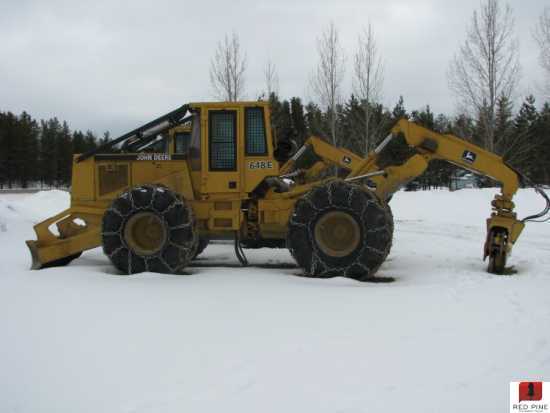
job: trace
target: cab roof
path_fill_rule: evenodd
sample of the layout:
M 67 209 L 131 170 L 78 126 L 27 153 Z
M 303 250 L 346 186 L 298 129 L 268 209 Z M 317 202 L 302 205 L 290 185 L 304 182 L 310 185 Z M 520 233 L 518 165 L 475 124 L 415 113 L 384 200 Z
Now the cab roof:
M 235 102 L 227 101 L 225 102 L 197 102 L 189 103 L 188 105 L 193 108 L 213 108 L 220 109 L 229 108 L 237 108 L 258 106 L 265 107 L 269 107 L 269 101 L 237 101 Z

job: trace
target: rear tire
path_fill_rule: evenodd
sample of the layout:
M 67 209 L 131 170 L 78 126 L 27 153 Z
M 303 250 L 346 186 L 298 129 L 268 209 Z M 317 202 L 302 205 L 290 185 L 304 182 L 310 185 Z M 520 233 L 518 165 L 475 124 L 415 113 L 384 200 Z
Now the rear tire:
M 375 194 L 359 186 L 346 183 L 342 181 L 335 181 L 313 189 L 296 202 L 294 211 L 289 222 L 287 244 L 292 255 L 307 276 L 324 278 L 336 276 L 343 276 L 362 281 L 371 279 L 388 255 L 392 245 L 393 227 L 393 218 L 389 206 L 379 201 Z
M 110 208 L 104 214 L 102 224 L 102 243 L 104 252 L 119 271 L 126 274 L 132 274 L 146 271 L 162 273 L 177 273 L 182 271 L 193 257 L 197 247 L 198 239 L 195 228 L 195 220 L 192 210 L 179 195 L 164 187 L 148 185 L 132 188 L 114 200 Z

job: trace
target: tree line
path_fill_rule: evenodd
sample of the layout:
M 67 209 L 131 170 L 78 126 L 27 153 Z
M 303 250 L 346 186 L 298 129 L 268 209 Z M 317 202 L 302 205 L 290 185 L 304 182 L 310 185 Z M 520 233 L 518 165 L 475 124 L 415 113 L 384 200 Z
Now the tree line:
M 9 112 L 0 112 L 0 188 L 19 188 L 38 187 L 42 188 L 65 187 L 70 184 L 73 154 L 86 152 L 109 140 L 108 131 L 100 139 L 91 131 L 83 132 L 79 130 L 72 131 L 66 121 L 60 121 L 56 118 L 38 121 L 26 112 L 17 115 Z
M 110 139 L 108 131 L 100 139 L 91 131 L 71 130 L 67 122 L 55 118 L 37 121 L 24 111 L 20 116 L 9 112 L 0 112 L 0 188 L 55 187 L 70 185 L 72 159 L 73 153 L 83 153 L 96 148 Z M 537 183 L 550 184 L 550 102 L 545 103 L 538 110 L 534 96 L 526 97 L 518 111 L 514 114 L 510 100 L 503 97 L 497 100 L 495 120 L 496 151 L 502 153 L 508 163 Z M 413 111 L 408 111 L 402 96 L 391 109 L 377 103 L 368 105 L 369 116 L 372 130 L 376 131 L 374 145 L 380 142 L 398 120 L 404 118 L 441 133 L 450 133 L 483 147 L 486 134 L 483 122 L 467 115 L 451 116 L 433 113 L 429 105 Z M 271 117 L 274 134 L 278 140 L 292 140 L 300 147 L 311 134 L 331 141 L 331 113 L 312 102 L 304 103 L 300 97 L 282 99 L 273 91 L 269 98 L 271 109 Z M 337 145 L 359 154 L 365 153 L 364 127 L 366 116 L 365 103 L 352 94 L 346 101 L 335 106 L 335 123 Z M 417 182 L 421 188 L 449 187 L 457 168 L 444 162 L 434 162 Z

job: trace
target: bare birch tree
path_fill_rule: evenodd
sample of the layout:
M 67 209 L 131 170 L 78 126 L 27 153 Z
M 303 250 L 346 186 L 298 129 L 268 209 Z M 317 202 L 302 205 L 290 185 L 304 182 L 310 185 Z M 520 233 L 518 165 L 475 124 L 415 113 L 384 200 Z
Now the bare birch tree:
M 217 46 L 215 54 L 211 61 L 210 74 L 210 81 L 217 98 L 226 101 L 236 101 L 243 97 L 245 81 L 245 73 L 247 64 L 246 59 L 246 55 L 242 53 L 238 36 L 234 31 L 231 36 L 226 35 L 224 41 L 220 41 Z
M 534 36 L 540 48 L 540 54 L 539 56 L 541 65 L 546 73 L 546 92 L 548 97 L 550 97 L 550 7 L 546 7 L 539 19 L 538 23 L 535 29 Z
M 353 88 L 355 93 L 362 103 L 364 112 L 364 150 L 366 155 L 371 150 L 376 139 L 371 126 L 372 113 L 371 106 L 380 100 L 383 82 L 383 63 L 379 53 L 376 40 L 370 22 L 367 28 L 359 35 L 358 42 L 358 48 L 355 55 L 354 68 Z
M 338 30 L 332 21 L 329 25 L 317 40 L 317 47 L 319 62 L 310 79 L 310 85 L 313 92 L 319 100 L 322 105 L 328 109 L 331 139 L 333 144 L 337 145 L 336 126 L 337 115 L 336 112 L 337 106 L 340 96 L 341 87 L 345 71 L 345 59 L 344 52 L 340 43 Z
M 514 20 L 511 8 L 507 4 L 503 7 L 498 0 L 485 0 L 481 5 L 481 9 L 473 13 L 471 24 L 468 30 L 466 39 L 451 63 L 448 74 L 450 88 L 455 94 L 464 111 L 475 117 L 479 117 L 485 131 L 484 144 L 485 148 L 491 151 L 495 151 L 495 112 L 497 101 L 500 97 L 511 98 L 517 86 L 520 74 L 518 43 L 514 34 Z
M 264 69 L 264 75 L 266 91 L 267 95 L 268 100 L 273 93 L 278 94 L 279 84 L 279 79 L 276 64 L 269 58 Z

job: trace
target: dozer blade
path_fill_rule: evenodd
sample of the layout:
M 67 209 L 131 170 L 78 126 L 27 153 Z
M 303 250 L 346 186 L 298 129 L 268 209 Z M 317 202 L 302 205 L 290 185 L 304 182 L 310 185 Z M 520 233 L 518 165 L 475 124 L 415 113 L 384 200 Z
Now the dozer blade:
M 71 255 L 65 256 L 55 260 L 44 263 L 40 260 L 39 249 L 37 245 L 37 241 L 28 240 L 26 243 L 29 249 L 31 254 L 32 260 L 31 270 L 36 270 L 46 268 L 64 266 L 68 264 L 73 260 L 79 257 L 82 253 L 82 251 Z
M 31 254 L 32 261 L 31 268 L 32 270 L 36 270 L 42 268 L 43 264 L 40 261 L 38 253 L 37 241 L 31 240 L 27 240 L 26 243 L 27 247 L 28 247 Z
M 31 254 L 32 262 L 31 269 L 35 270 L 43 268 L 66 265 L 74 259 L 81 255 L 83 251 L 97 247 L 101 244 L 100 229 L 97 220 L 97 216 L 89 214 L 82 214 L 69 209 L 34 226 L 37 237 L 37 240 L 27 240 L 26 244 Z M 58 227 L 59 235 L 53 234 L 49 228 L 54 224 Z M 75 219 L 80 219 L 85 221 L 85 225 L 75 224 Z

